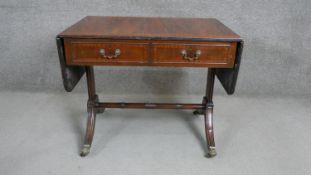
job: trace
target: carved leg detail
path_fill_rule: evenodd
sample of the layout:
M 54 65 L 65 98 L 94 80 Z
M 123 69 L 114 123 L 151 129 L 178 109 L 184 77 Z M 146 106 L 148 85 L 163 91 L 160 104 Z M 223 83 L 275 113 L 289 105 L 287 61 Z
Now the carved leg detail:
M 79 155 L 83 157 L 89 154 L 92 143 L 93 138 L 94 134 L 95 125 L 96 117 L 96 113 L 95 109 L 91 106 L 88 106 L 88 114 L 87 125 L 86 132 L 85 136 L 84 143 L 83 147 Z
M 213 123 L 213 107 L 212 105 L 208 105 L 208 106 L 205 113 L 205 129 L 207 145 L 207 156 L 209 157 L 213 157 L 217 155 L 216 150 L 214 138 Z
M 100 108 L 96 110 L 97 115 L 98 114 L 100 114 L 104 113 L 105 109 L 106 108 Z
M 106 108 L 97 108 L 96 111 L 97 115 L 98 114 L 104 113 L 105 109 Z M 99 101 L 98 95 L 96 94 L 94 98 L 95 98 L 95 102 L 98 103 Z
M 197 115 L 204 115 L 204 110 L 199 109 L 192 112 L 194 113 L 192 114 Z
M 192 112 L 194 113 L 192 114 L 197 115 L 205 115 L 205 110 L 203 109 L 198 109 Z M 206 104 L 206 101 L 205 96 L 202 101 L 202 104 Z

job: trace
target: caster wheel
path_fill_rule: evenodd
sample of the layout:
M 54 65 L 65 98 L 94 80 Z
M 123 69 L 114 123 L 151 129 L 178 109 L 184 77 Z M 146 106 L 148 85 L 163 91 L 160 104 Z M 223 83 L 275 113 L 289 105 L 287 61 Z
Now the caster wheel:
M 90 150 L 90 145 L 84 145 L 80 153 L 80 156 L 83 157 L 84 157 L 89 154 Z
M 216 148 L 214 147 L 209 147 L 208 150 L 207 157 L 210 158 L 215 157 L 217 155 L 216 150 Z

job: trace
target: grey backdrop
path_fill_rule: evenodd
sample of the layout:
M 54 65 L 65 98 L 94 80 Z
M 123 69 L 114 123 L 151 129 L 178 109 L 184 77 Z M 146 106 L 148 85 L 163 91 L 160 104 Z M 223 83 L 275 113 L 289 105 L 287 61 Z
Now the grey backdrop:
M 55 41 L 55 36 L 67 27 L 86 15 L 137 16 L 204 17 L 216 17 L 239 34 L 245 39 L 245 46 L 239 79 L 236 91 L 236 95 L 281 95 L 310 96 L 311 76 L 311 0 L 263 0 L 259 1 L 249 0 L 170 0 L 131 0 L 125 1 L 115 0 L 0 0 L 0 90 L 46 91 L 63 91 Z M 204 92 L 204 88 L 207 70 L 199 69 L 161 68 L 161 71 L 153 68 L 131 67 L 100 67 L 96 69 L 98 90 L 103 93 L 116 94 L 199 94 Z M 76 92 L 85 92 L 85 85 L 83 81 L 77 86 Z M 215 89 L 218 94 L 225 94 L 218 82 Z

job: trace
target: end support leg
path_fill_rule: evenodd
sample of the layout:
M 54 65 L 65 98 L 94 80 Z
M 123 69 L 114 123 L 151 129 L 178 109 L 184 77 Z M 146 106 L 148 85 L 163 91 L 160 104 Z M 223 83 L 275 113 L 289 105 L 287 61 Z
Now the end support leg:
M 87 121 L 87 126 L 84 140 L 84 144 L 80 153 L 80 156 L 83 157 L 89 154 L 93 139 L 95 126 L 96 116 L 97 110 L 95 107 L 95 105 L 98 101 L 98 97 L 96 94 L 95 87 L 95 83 L 94 72 L 93 68 L 94 67 L 88 66 L 84 69 L 86 69 L 86 74 L 88 91 L 88 95 L 89 97 L 87 105 L 88 116 Z
M 207 146 L 207 157 L 213 157 L 217 155 L 216 150 L 214 138 L 213 121 L 213 93 L 214 85 L 215 73 L 215 69 L 211 68 L 213 69 L 208 69 L 207 83 L 206 88 L 206 95 L 203 100 L 203 104 L 205 104 L 204 118 L 205 124 L 205 130 Z
M 84 157 L 89 154 L 93 139 L 95 126 L 96 116 L 96 112 L 94 108 L 92 107 L 88 107 L 88 114 L 87 125 L 85 137 L 84 142 L 84 144 L 81 150 L 80 155 L 82 157 Z
M 207 145 L 207 157 L 213 157 L 217 155 L 216 150 L 214 138 L 213 123 L 213 104 L 208 104 L 207 107 L 204 118 L 205 124 L 205 130 Z

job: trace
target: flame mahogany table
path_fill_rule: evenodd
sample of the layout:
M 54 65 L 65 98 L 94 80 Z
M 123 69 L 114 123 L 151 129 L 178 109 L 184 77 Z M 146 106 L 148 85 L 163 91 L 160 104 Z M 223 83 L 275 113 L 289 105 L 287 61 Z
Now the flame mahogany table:
M 104 112 L 104 108 L 134 108 L 157 109 L 193 109 L 195 114 L 202 114 L 205 118 L 205 128 L 208 156 L 212 157 L 216 155 L 213 126 L 213 89 L 215 76 L 217 76 L 225 90 L 229 94 L 233 94 L 235 89 L 241 58 L 243 43 L 242 38 L 216 19 L 210 18 L 185 18 L 119 17 L 87 16 L 58 35 L 56 38 L 64 86 L 66 91 L 71 92 L 85 72 L 86 74 L 89 99 L 87 103 L 88 118 L 84 144 L 81 152 L 81 156 L 86 156 L 90 151 L 94 132 L 96 113 Z M 93 66 L 141 66 L 174 67 L 199 67 L 208 68 L 206 92 L 201 103 L 195 104 L 157 103 L 118 103 L 100 102 L 95 91 L 95 84 Z

